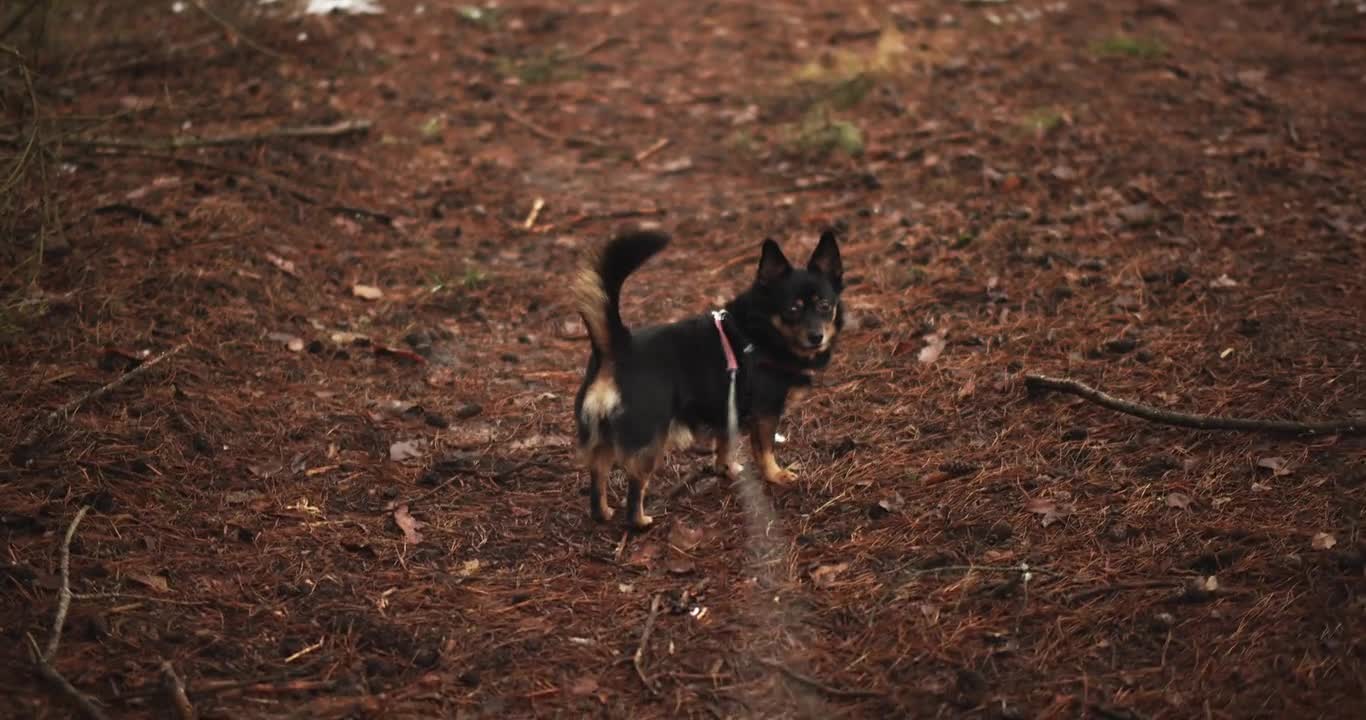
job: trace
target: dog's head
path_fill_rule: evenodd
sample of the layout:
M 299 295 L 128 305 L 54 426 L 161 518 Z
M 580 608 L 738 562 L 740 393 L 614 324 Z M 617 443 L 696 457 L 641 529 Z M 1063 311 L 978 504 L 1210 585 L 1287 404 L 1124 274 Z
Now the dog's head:
M 764 241 L 753 291 L 755 299 L 772 326 L 777 336 L 792 354 L 805 360 L 815 360 L 830 350 L 843 324 L 840 296 L 843 289 L 843 272 L 838 245 L 834 233 L 826 229 L 804 269 L 796 268 L 789 262 L 776 242 L 769 238 Z

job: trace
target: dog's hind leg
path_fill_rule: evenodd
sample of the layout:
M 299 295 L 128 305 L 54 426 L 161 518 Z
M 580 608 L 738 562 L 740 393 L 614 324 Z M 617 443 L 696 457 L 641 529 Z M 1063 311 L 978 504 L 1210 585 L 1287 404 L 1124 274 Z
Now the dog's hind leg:
M 658 455 L 656 451 L 647 450 L 636 456 L 629 458 L 624 465 L 629 481 L 627 505 L 631 525 L 637 529 L 642 530 L 653 524 L 653 518 L 644 512 L 645 498 L 651 476 L 654 472 L 658 463 Z
M 613 453 L 609 448 L 597 447 L 588 452 L 588 462 L 591 481 L 590 490 L 590 513 L 594 520 L 601 522 L 607 522 L 611 520 L 614 514 L 608 500 L 608 485 L 613 465 Z

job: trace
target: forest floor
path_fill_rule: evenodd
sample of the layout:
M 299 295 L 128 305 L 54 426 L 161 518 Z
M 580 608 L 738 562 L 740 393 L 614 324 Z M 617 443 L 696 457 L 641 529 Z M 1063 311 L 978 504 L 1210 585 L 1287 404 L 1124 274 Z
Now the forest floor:
M 615 717 L 1351 718 L 1366 712 L 1366 441 L 1349 433 L 1296 436 L 1198 431 L 1145 422 L 1067 395 L 1027 393 L 1025 373 L 1068 376 L 1167 410 L 1308 421 L 1366 412 L 1366 14 L 1353 3 L 1292 1 L 834 2 L 457 3 L 378 0 L 382 15 L 296 15 L 279 3 L 256 11 L 166 2 L 55 4 L 41 49 L 3 64 L 0 362 L 0 715 L 49 719 L 74 713 L 69 697 L 38 677 L 28 639 L 46 644 L 59 600 L 63 538 L 80 508 L 89 508 L 70 542 L 70 612 L 50 665 L 113 717 L 166 716 L 163 661 L 176 670 L 199 717 Z M 632 223 L 666 229 L 675 241 L 625 287 L 627 323 L 665 322 L 717 306 L 752 280 L 761 239 L 772 236 L 803 261 L 823 226 L 841 227 L 849 324 L 815 391 L 783 420 L 779 458 L 799 475 L 793 486 L 767 489 L 780 563 L 759 566 L 745 508 L 700 452 L 677 452 L 653 484 L 648 533 L 593 523 L 572 442 L 572 401 L 588 350 L 565 287 L 584 249 Z M 138 367 L 147 369 L 50 421 L 44 417 Z M 4 39 L 22 49 L 34 37 L 34 15 Z

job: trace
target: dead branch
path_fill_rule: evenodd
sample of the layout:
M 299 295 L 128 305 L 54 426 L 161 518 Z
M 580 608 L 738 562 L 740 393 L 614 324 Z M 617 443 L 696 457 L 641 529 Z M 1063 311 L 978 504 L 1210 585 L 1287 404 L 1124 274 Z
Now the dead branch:
M 89 507 L 81 507 L 67 529 L 61 548 L 59 561 L 60 583 L 57 606 L 47 645 L 40 653 L 36 641 L 30 636 L 29 641 L 33 659 L 41 676 L 76 704 L 87 717 L 99 720 L 104 720 L 106 716 L 90 697 L 76 688 L 56 670 L 51 661 L 56 655 L 72 597 L 70 586 L 70 546 L 78 526 L 88 511 Z
M 840 688 L 831 686 L 816 679 L 793 670 L 782 663 L 776 661 L 759 658 L 758 663 L 777 671 L 792 680 L 816 690 L 831 697 L 844 698 L 882 698 L 886 697 L 885 693 L 859 688 Z
M 197 712 L 189 700 L 183 681 L 176 672 L 170 661 L 163 661 L 160 667 L 163 687 L 168 696 L 179 720 L 197 720 Z
M 191 0 L 192 4 L 205 15 L 225 30 L 229 36 L 239 38 L 248 46 L 255 50 L 278 60 L 285 59 L 280 53 L 258 43 L 227 20 L 209 8 L 199 0 Z
M 66 138 L 61 143 L 74 146 L 101 149 L 164 150 L 247 144 L 277 139 L 289 139 L 335 137 L 367 132 L 373 123 L 366 119 L 349 119 L 326 125 L 314 125 L 278 128 L 246 133 L 239 133 L 202 137 L 187 136 L 156 140 L 129 138 Z
M 1345 419 L 1315 422 L 1282 421 L 1218 416 L 1167 411 L 1148 405 L 1115 397 L 1075 380 L 1027 373 L 1025 377 L 1026 388 L 1031 392 L 1050 390 L 1072 394 L 1109 409 L 1157 423 L 1197 429 L 1298 434 L 1355 434 L 1366 431 L 1366 419 Z
M 83 404 L 102 398 L 123 385 L 139 377 L 168 358 L 180 352 L 187 345 L 181 344 L 137 366 L 114 380 L 71 401 L 52 411 L 37 422 L 16 448 L 17 453 L 22 454 L 21 450 L 32 446 L 43 432 L 70 418 Z
M 506 117 L 527 129 L 536 135 L 545 139 L 559 142 L 569 145 L 586 145 L 596 147 L 603 147 L 607 144 L 590 137 L 562 135 L 551 131 L 539 125 L 522 115 L 505 106 L 500 106 L 500 110 Z
M 658 691 L 647 677 L 643 665 L 644 654 L 661 604 L 661 597 L 658 593 L 652 597 L 649 613 L 642 632 L 640 642 L 633 657 L 633 666 L 642 683 L 652 695 L 658 695 Z

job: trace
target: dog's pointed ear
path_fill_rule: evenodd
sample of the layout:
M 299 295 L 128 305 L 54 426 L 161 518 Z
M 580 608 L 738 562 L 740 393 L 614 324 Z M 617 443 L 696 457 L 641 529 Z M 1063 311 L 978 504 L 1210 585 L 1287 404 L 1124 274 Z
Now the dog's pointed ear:
M 776 242 L 769 237 L 763 241 L 756 282 L 760 285 L 768 285 L 784 279 L 792 270 L 792 266 Z
M 807 270 L 824 275 L 838 291 L 842 286 L 843 268 L 835 233 L 828 229 L 822 232 L 819 242 L 808 262 Z

